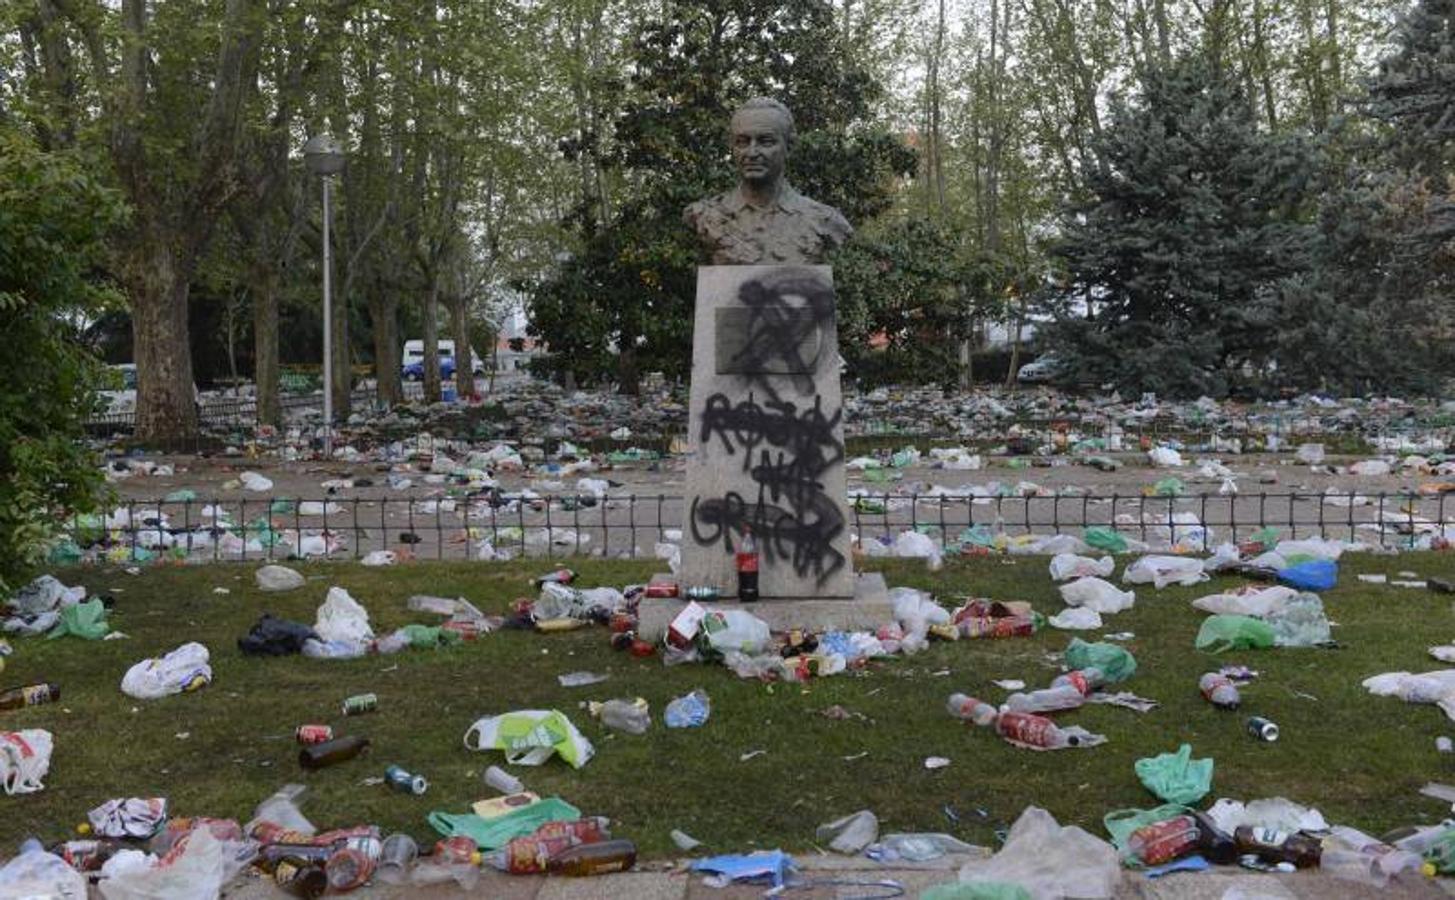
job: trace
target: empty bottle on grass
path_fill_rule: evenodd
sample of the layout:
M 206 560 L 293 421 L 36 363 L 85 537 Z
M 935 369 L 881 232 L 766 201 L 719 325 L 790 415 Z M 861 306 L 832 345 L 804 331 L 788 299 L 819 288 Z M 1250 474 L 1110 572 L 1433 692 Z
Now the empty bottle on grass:
M 970 721 L 979 726 L 986 726 L 995 721 L 998 711 L 993 705 L 962 693 L 957 693 L 950 696 L 947 703 L 949 713 L 957 718 Z
M 369 745 L 369 739 L 361 736 L 348 736 L 304 747 L 299 754 L 299 765 L 306 769 L 316 769 L 326 767 L 352 759 L 361 754 Z
M 1233 836 L 1239 851 L 1245 854 L 1252 854 L 1267 862 L 1288 862 L 1299 868 L 1308 868 L 1318 866 L 1322 848 L 1321 842 L 1317 839 L 1301 833 L 1289 833 L 1269 828 L 1244 825 L 1237 828 Z
M 60 697 L 60 690 L 57 684 L 51 683 L 39 683 L 13 688 L 0 693 L 0 710 L 11 710 L 58 701 Z
M 1201 676 L 1199 683 L 1199 689 L 1207 701 L 1222 709 L 1236 709 L 1240 704 L 1240 694 L 1237 687 L 1230 678 L 1220 673 L 1210 672 Z
M 1075 688 L 1084 696 L 1088 695 L 1106 684 L 1106 677 L 1103 671 L 1095 667 L 1089 667 L 1060 675 L 1051 682 L 1050 688 L 1057 688 L 1069 685 Z
M 552 856 L 546 863 L 546 873 L 581 877 L 607 874 L 629 870 L 634 866 L 637 854 L 636 846 L 632 841 L 619 839 L 577 845 Z
M 1007 711 L 1001 713 L 996 720 L 996 731 L 1005 739 L 1013 743 L 1041 749 L 1059 749 L 1083 746 L 1101 742 L 1098 738 L 1077 727 L 1061 728 L 1051 719 L 1030 713 Z
M 1005 705 L 1008 711 L 1022 713 L 1036 713 L 1057 711 L 1078 708 L 1086 702 L 1086 695 L 1073 684 L 1064 684 L 1058 686 L 1026 693 L 1017 692 L 1007 697 Z

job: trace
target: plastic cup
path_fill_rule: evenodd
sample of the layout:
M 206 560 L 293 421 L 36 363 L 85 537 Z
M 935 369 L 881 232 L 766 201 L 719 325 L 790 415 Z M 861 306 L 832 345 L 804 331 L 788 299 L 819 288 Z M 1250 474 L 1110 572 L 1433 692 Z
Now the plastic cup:
M 397 833 L 391 835 L 384 840 L 378 867 L 378 875 L 381 880 L 390 884 L 400 884 L 406 879 L 410 867 L 418 855 L 418 845 L 408 834 Z
M 504 794 L 511 794 L 518 793 L 524 790 L 523 782 L 496 766 L 492 765 L 486 771 L 484 777 L 486 784 Z

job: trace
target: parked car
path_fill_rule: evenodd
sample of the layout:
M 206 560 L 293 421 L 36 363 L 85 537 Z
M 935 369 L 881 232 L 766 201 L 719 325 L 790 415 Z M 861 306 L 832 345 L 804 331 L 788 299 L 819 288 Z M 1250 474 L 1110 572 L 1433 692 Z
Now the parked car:
M 1062 360 L 1053 354 L 1044 354 L 1020 368 L 1017 374 L 1017 380 L 1024 383 L 1039 383 L 1051 381 L 1064 372 L 1066 365 Z
M 424 340 L 409 340 L 405 342 L 401 374 L 405 380 L 418 381 L 424 378 Z M 444 381 L 453 378 L 456 366 L 455 349 L 455 341 L 448 339 L 439 339 L 437 347 L 441 377 Z M 471 347 L 472 371 L 476 377 L 483 377 L 485 373 L 484 361 L 478 353 Z

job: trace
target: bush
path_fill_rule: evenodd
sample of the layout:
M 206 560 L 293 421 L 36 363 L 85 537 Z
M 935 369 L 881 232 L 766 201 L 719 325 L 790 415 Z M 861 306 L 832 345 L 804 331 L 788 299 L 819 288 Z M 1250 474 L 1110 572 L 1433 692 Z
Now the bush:
M 98 169 L 70 154 L 42 152 L 26 134 L 0 126 L 0 345 L 6 349 L 0 355 L 0 598 L 6 595 L 42 560 L 63 513 L 93 509 L 101 479 L 97 460 L 84 446 L 82 421 L 94 404 L 100 364 L 80 346 L 75 332 L 80 323 L 116 298 L 95 275 L 103 234 L 123 214 L 119 201 L 90 174 Z

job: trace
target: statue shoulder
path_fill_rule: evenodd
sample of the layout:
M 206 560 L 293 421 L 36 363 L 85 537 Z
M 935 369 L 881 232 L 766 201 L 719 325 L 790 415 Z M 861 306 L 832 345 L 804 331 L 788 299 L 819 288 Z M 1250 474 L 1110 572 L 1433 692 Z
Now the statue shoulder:
M 697 228 L 701 223 L 722 217 L 726 209 L 726 205 L 731 192 L 726 192 L 698 200 L 688 205 L 683 212 L 683 221 L 690 226 Z
M 838 209 L 800 195 L 806 211 L 811 217 L 820 232 L 830 236 L 838 243 L 845 241 L 853 232 L 853 227 Z

